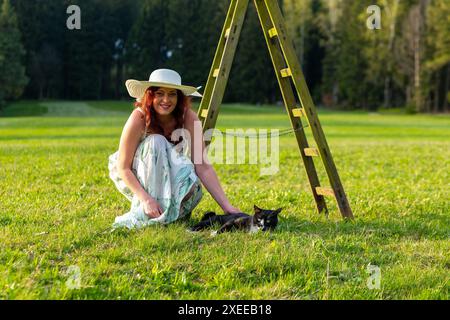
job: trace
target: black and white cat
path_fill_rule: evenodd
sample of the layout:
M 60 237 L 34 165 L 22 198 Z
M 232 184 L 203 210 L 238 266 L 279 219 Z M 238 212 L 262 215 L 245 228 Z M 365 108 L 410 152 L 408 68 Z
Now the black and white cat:
M 282 208 L 275 210 L 270 210 L 262 209 L 254 205 L 254 215 L 252 216 L 244 213 L 234 214 L 216 215 L 216 213 L 211 211 L 206 213 L 205 214 L 199 223 L 190 228 L 189 231 L 196 232 L 212 226 L 217 223 L 222 226 L 216 231 L 211 234 L 215 235 L 223 232 L 235 230 L 243 230 L 252 233 L 260 230 L 265 231 L 270 231 L 274 230 L 278 223 L 278 214 L 281 212 Z

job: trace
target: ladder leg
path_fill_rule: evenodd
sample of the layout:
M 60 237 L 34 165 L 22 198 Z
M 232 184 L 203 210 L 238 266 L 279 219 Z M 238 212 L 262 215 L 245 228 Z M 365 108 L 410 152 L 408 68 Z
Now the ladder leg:
M 232 64 L 249 1 L 250 0 L 231 0 L 230 4 L 219 42 L 208 78 L 207 82 L 198 112 L 198 116 L 202 123 L 204 131 L 215 127 L 217 118 Z
M 286 66 L 282 52 L 272 32 L 272 24 L 266 7 L 263 0 L 254 0 L 255 5 L 264 35 L 269 51 L 273 65 L 281 91 L 285 106 L 292 126 L 295 130 L 295 135 L 308 178 L 309 182 L 316 204 L 317 209 L 319 213 L 325 212 L 326 215 L 328 212 L 325 201 L 324 196 L 317 194 L 316 189 L 320 184 L 316 169 L 312 157 L 307 156 L 304 150 L 308 147 L 308 143 L 302 124 L 301 117 L 301 110 L 299 114 L 293 111 L 298 109 L 294 93 L 292 89 L 290 81 L 288 77 L 283 77 L 279 71 L 285 69 Z
M 293 82 L 309 123 L 327 174 L 341 213 L 344 218 L 353 219 L 353 214 L 347 199 L 343 186 L 341 182 L 322 128 L 319 121 L 316 110 L 307 86 L 298 60 L 295 53 L 294 47 L 288 38 L 281 11 L 276 1 L 270 0 L 264 0 L 268 12 L 274 29 L 277 34 L 277 38 L 286 61 L 289 72 L 288 73 Z

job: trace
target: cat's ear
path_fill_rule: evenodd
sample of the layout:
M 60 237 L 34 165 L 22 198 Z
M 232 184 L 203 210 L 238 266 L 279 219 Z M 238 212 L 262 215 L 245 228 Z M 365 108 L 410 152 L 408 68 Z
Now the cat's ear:
M 255 205 L 254 206 L 254 213 L 257 214 L 261 213 L 262 211 L 263 210 Z
M 282 210 L 282 208 L 279 208 L 273 212 L 273 214 L 278 215 Z

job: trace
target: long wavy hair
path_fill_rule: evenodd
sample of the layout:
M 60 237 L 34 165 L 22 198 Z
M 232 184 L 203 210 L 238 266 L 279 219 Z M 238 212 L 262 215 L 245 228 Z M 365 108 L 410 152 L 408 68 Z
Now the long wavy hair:
M 146 134 L 151 133 L 155 133 L 159 134 L 164 135 L 164 131 L 161 125 L 157 122 L 156 112 L 153 105 L 153 101 L 155 93 L 160 87 L 151 87 L 146 90 L 142 99 L 134 103 L 134 106 L 141 109 L 144 113 Z M 175 129 L 183 127 L 184 118 L 185 114 L 191 107 L 191 98 L 183 94 L 182 90 L 177 90 L 177 103 L 175 109 L 171 112 L 176 121 L 176 125 Z M 169 141 L 170 141 L 170 137 L 166 137 Z

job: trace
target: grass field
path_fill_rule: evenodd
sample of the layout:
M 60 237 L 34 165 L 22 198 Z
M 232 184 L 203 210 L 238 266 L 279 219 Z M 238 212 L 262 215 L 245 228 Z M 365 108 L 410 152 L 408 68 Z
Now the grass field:
M 132 106 L 125 102 L 44 102 L 24 101 L 7 107 L 0 116 L 0 299 L 449 299 L 450 265 L 450 116 L 386 115 L 375 113 L 343 113 L 320 110 L 319 115 L 355 217 L 353 222 L 343 222 L 332 198 L 327 201 L 331 212 L 328 218 L 317 214 L 293 134 L 280 137 L 280 171 L 274 176 L 259 176 L 259 165 L 214 165 L 231 203 L 249 213 L 255 203 L 264 208 L 283 208 L 278 228 L 272 234 L 235 232 L 211 238 L 209 232 L 190 234 L 185 231 L 188 223 L 176 223 L 165 227 L 157 226 L 135 231 L 102 232 L 110 227 L 115 217 L 129 210 L 129 203 L 116 189 L 108 177 L 107 159 L 117 148 L 122 127 Z M 224 105 L 219 116 L 218 128 L 289 128 L 289 119 L 281 107 L 264 106 Z M 221 211 L 207 191 L 193 214 L 193 223 L 207 210 Z M 375 274 L 368 270 L 377 267 L 380 272 L 380 288 L 373 288 Z M 323 170 L 320 170 L 322 185 L 328 185 Z

